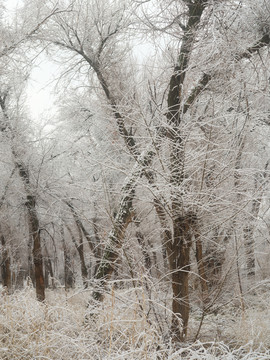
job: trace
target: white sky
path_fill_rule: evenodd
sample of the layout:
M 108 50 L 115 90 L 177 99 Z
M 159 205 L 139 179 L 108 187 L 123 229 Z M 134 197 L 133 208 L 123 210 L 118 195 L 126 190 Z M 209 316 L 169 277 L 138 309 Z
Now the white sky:
M 49 62 L 45 55 L 41 54 L 35 62 L 33 70 L 30 77 L 29 83 L 27 88 L 28 106 L 31 112 L 32 119 L 38 122 L 44 120 L 44 118 L 48 118 L 54 114 L 55 114 L 54 98 L 53 93 L 53 79 L 55 79 L 56 66 L 51 62 Z M 4 0 L 4 5 L 7 10 L 7 16 L 9 13 L 12 18 L 12 14 L 17 7 L 23 4 L 23 0 Z
M 37 121 L 42 120 L 41 118 L 45 117 L 47 118 L 51 115 L 55 114 L 55 103 L 54 105 L 55 98 L 53 94 L 53 89 L 54 85 L 53 81 L 55 78 L 56 66 L 52 63 L 48 61 L 44 55 L 40 55 L 38 62 L 32 71 L 27 89 L 28 103 L 33 119 Z

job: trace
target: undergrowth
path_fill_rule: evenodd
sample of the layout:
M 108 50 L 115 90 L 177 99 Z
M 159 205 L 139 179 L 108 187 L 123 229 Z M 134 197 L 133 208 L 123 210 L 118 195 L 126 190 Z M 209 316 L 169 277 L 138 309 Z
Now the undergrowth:
M 220 315 L 210 315 L 206 317 L 201 336 L 200 341 L 192 342 L 192 333 L 185 344 L 172 344 L 168 335 L 160 333 L 160 329 L 155 322 L 149 320 L 147 302 L 140 293 L 142 302 L 137 302 L 138 294 L 131 290 L 113 292 L 107 295 L 105 301 L 99 305 L 88 303 L 90 296 L 90 290 L 76 290 L 67 293 L 62 289 L 47 291 L 47 299 L 45 304 L 37 302 L 35 298 L 35 291 L 31 288 L 27 288 L 10 296 L 2 292 L 0 296 L 0 359 L 6 360 L 47 359 L 83 360 L 90 359 L 114 360 L 119 359 L 178 360 L 185 359 L 192 360 L 235 359 L 254 360 L 270 359 L 270 337 L 269 304 L 266 296 L 260 303 L 260 308 L 248 307 L 244 313 L 229 305 Z M 191 330 L 196 327 L 198 321 L 195 316 L 191 313 Z M 202 340 L 207 332 L 212 335 L 212 340 L 208 334 L 208 341 Z

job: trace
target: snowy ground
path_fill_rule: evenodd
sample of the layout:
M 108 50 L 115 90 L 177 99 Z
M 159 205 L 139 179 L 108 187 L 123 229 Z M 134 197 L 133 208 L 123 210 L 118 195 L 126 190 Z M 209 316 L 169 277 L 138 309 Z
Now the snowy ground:
M 244 312 L 240 309 L 231 304 L 226 307 L 217 315 L 211 314 L 207 315 L 203 324 L 199 339 L 195 343 L 191 342 L 200 320 L 198 314 L 192 314 L 190 325 L 190 335 L 187 343 L 177 346 L 170 344 L 170 338 L 160 332 L 156 323 L 149 323 L 146 310 L 147 306 L 147 299 L 139 303 L 134 300 L 134 294 L 123 290 L 110 294 L 98 308 L 91 304 L 87 308 L 87 303 L 90 298 L 90 291 L 75 291 L 67 293 L 63 290 L 47 291 L 47 304 L 38 303 L 35 299 L 35 292 L 31 287 L 9 296 L 2 292 L 0 299 L 0 359 L 7 360 L 42 359 L 69 360 L 99 359 L 106 360 L 127 359 L 170 360 L 174 359 L 205 360 L 221 359 L 228 360 L 243 359 L 255 360 L 270 359 L 270 333 L 269 300 L 267 294 L 261 294 L 259 300 L 249 301 Z

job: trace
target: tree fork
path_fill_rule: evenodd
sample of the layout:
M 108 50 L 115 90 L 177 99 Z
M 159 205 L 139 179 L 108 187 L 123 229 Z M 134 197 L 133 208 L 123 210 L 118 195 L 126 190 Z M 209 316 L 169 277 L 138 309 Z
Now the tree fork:
M 115 264 L 118 258 L 118 249 L 122 246 L 126 230 L 129 224 L 132 220 L 134 216 L 133 203 L 138 180 L 144 175 L 145 170 L 140 164 L 144 164 L 145 167 L 150 165 L 155 154 L 154 152 L 149 151 L 140 156 L 138 163 L 136 163 L 130 176 L 127 180 L 121 191 L 122 197 L 120 202 L 118 211 L 114 219 L 114 223 L 111 231 L 108 237 L 108 244 L 105 248 L 103 256 L 95 275 L 95 279 L 99 281 L 99 288 L 104 287 L 105 283 L 110 277 L 114 269 Z M 94 299 L 101 301 L 103 300 L 103 293 L 98 289 L 92 293 Z

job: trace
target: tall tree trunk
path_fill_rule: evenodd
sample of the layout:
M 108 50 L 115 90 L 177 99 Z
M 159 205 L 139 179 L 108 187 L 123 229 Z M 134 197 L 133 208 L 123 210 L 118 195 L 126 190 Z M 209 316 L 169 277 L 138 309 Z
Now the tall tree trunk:
M 186 2 L 188 18 L 181 44 L 177 65 L 175 67 L 173 75 L 171 76 L 167 102 L 168 106 L 167 118 L 168 126 L 168 136 L 171 142 L 170 157 L 170 169 L 171 175 L 170 182 L 172 190 L 171 195 L 171 215 L 173 223 L 173 236 L 169 244 L 170 258 L 170 266 L 172 274 L 172 288 L 173 294 L 172 309 L 173 313 L 171 329 L 174 341 L 182 341 L 186 338 L 189 318 L 189 291 L 188 287 L 191 238 L 191 222 L 194 215 L 186 213 L 185 206 L 182 202 L 181 188 L 185 177 L 184 160 L 185 156 L 185 152 L 183 144 L 184 136 L 181 132 L 181 115 L 185 113 L 194 100 L 197 95 L 207 84 L 211 77 L 204 76 L 197 87 L 192 93 L 185 105 L 183 102 L 183 88 L 194 41 L 196 34 L 196 29 L 200 22 L 202 14 L 206 5 L 206 1 L 201 0 L 191 1 Z M 179 320 L 183 321 L 180 329 Z

